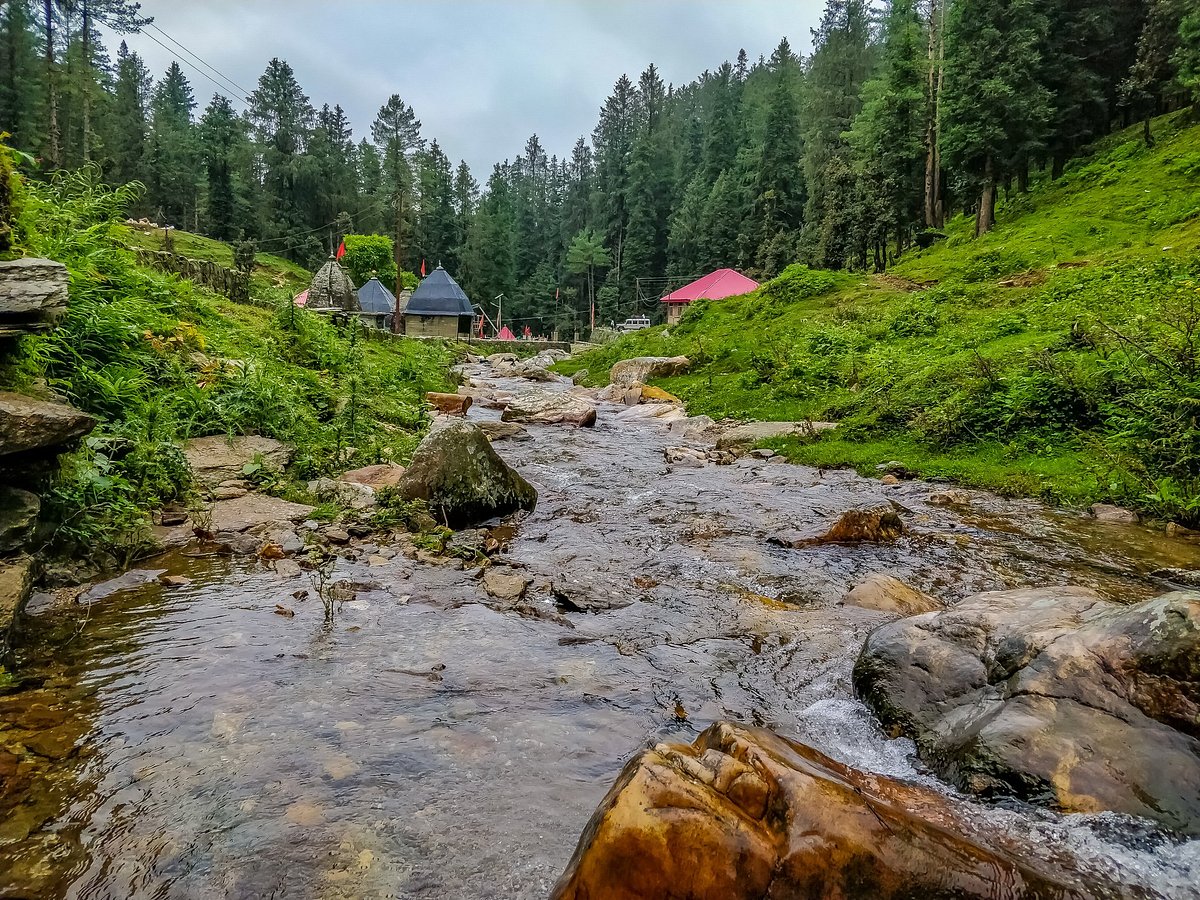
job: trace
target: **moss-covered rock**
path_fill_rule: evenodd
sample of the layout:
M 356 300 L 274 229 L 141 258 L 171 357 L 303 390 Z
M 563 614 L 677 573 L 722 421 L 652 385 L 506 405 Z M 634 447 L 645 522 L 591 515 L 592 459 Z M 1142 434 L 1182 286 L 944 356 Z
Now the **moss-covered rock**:
M 457 529 L 521 509 L 532 510 L 537 503 L 537 491 L 495 452 L 482 429 L 466 420 L 440 420 L 420 444 L 399 487 L 401 494 L 411 500 L 425 500 L 437 520 Z

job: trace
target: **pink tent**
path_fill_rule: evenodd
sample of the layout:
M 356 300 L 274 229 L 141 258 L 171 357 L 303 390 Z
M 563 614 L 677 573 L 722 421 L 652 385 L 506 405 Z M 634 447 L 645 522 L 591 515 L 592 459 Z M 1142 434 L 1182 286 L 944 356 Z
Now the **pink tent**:
M 715 271 L 663 297 L 662 302 L 670 304 L 687 304 L 699 299 L 719 299 L 746 294 L 758 288 L 759 284 L 734 270 L 726 268 Z
M 496 340 L 510 341 L 515 340 L 516 336 L 507 326 L 503 326 L 496 336 Z

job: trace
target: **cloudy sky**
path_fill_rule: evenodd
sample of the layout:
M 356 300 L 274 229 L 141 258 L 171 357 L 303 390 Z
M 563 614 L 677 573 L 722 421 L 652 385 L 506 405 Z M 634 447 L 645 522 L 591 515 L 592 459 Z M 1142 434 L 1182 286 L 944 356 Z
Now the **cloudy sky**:
M 590 134 L 600 105 L 621 73 L 635 78 L 651 61 L 657 64 L 667 82 L 684 83 L 746 49 L 752 60 L 768 54 L 785 34 L 797 51 L 807 51 L 823 0 L 402 0 L 142 0 L 143 11 L 161 28 L 127 38 L 157 78 L 176 57 L 186 70 L 202 107 L 217 88 L 198 63 L 172 45 L 166 34 L 243 88 L 252 91 L 269 58 L 277 56 L 290 62 L 314 105 L 342 103 L 354 125 L 356 139 L 366 136 L 377 109 L 394 92 L 415 108 L 427 138 L 437 138 L 451 159 L 465 158 L 481 181 L 486 179 L 494 162 L 517 155 L 530 134 L 537 133 L 550 153 L 566 153 L 580 134 Z

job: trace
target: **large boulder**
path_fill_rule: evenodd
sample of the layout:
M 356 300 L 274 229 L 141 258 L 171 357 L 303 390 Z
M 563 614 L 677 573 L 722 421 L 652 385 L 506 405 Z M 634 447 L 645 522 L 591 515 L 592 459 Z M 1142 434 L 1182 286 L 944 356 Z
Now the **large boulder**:
M 644 384 L 655 378 L 675 376 L 686 372 L 690 365 L 689 358 L 682 356 L 668 358 L 664 357 L 641 357 L 619 361 L 612 366 L 610 373 L 610 381 L 614 384 L 629 386 L 636 384 Z
M 767 731 L 717 723 L 690 745 L 658 745 L 630 761 L 586 827 L 573 859 L 551 895 L 554 900 L 777 900 L 788 898 L 819 900 L 950 900 L 954 898 L 1081 898 L 1089 894 L 1071 886 L 1072 877 L 1032 858 L 1020 859 L 987 843 L 986 827 L 963 816 L 945 796 L 929 788 L 863 773 Z
M 313 511 L 313 507 L 257 493 L 249 493 L 240 497 L 214 503 L 209 514 L 208 530 L 213 533 L 234 534 L 279 523 L 301 521 L 309 517 Z
M 519 395 L 512 400 L 502 414 L 502 421 L 544 425 L 567 424 L 583 427 L 593 427 L 596 421 L 596 406 L 587 399 L 568 393 L 543 390 L 534 390 Z
M 961 789 L 988 797 L 1011 795 L 1069 812 L 1112 811 L 1145 817 L 1190 835 L 1200 834 L 1200 593 L 1180 591 L 1128 607 L 1108 602 L 1089 589 L 1067 587 L 983 593 L 942 612 L 926 614 L 884 625 L 871 633 L 854 667 L 854 687 L 887 728 L 914 739 L 923 760 Z
M 40 258 L 24 258 L 0 262 L 0 321 L 6 323 L 19 323 L 28 327 L 44 327 L 51 324 L 65 312 L 68 304 L 68 271 L 62 263 Z
M 404 467 L 393 463 L 382 463 L 368 466 L 348 471 L 337 477 L 339 481 L 364 485 L 376 491 L 386 487 L 393 487 L 399 484 L 406 471 Z
M 434 517 L 455 529 L 522 509 L 531 510 L 536 506 L 537 491 L 496 453 L 482 430 L 472 423 L 458 419 L 440 419 L 417 448 L 399 489 L 405 497 L 426 500 Z
M 96 426 L 96 419 L 68 405 L 9 392 L 0 392 L 0 457 L 65 445 L 77 440 L 91 431 Z
M 183 452 L 197 483 L 204 487 L 214 487 L 224 481 L 243 477 L 245 465 L 260 460 L 270 467 L 280 469 L 285 467 L 291 459 L 292 451 L 287 445 L 270 438 L 252 435 L 236 436 L 215 435 L 188 440 L 183 447 Z
M 814 437 L 824 432 L 836 429 L 835 423 L 803 421 L 801 422 L 752 422 L 734 426 L 722 432 L 717 443 L 718 449 L 734 449 L 750 447 L 764 440 L 793 437 L 806 439 Z

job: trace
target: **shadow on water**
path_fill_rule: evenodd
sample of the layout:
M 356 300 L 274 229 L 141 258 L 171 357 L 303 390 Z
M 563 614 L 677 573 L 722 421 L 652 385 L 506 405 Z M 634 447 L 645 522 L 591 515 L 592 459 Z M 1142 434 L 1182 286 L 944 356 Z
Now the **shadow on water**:
M 597 429 L 531 428 L 532 440 L 497 447 L 541 492 L 538 508 L 513 536 L 504 558 L 533 577 L 532 608 L 520 614 L 488 599 L 473 572 L 396 558 L 381 566 L 343 559 L 335 577 L 371 581 L 327 627 L 319 600 L 293 597 L 307 582 L 278 578 L 255 560 L 168 558 L 158 565 L 193 579 L 181 589 L 145 584 L 82 608 L 33 616 L 22 668 L 28 687 L 0 700 L 0 897 L 292 897 L 543 898 L 569 858 L 585 822 L 628 757 L 651 740 L 690 739 L 719 717 L 768 726 L 848 763 L 880 773 L 934 783 L 914 762 L 910 743 L 887 740 L 849 689 L 850 667 L 878 614 L 835 605 L 847 588 L 869 573 L 885 571 L 951 601 L 982 590 L 1068 582 L 1090 585 L 1119 601 L 1136 601 L 1164 590 L 1151 571 L 1200 567 L 1200 547 L 1138 529 L 1106 526 L 1032 503 L 969 493 L 958 507 L 928 503 L 937 487 L 912 481 L 892 488 L 853 475 L 747 460 L 731 466 L 668 470 L 661 451 L 675 442 L 658 426 L 613 422 L 617 408 L 605 406 Z M 1062 817 L 1026 809 L 973 806 L 978 816 L 1049 855 L 1069 853 L 1086 869 L 1129 885 L 1129 895 L 1189 897 L 1200 870 L 1197 844 L 1165 844 L 1158 833 L 1117 817 Z M 909 534 L 893 545 L 782 550 L 767 538 L 822 527 L 851 506 L 890 501 L 903 507 Z M 589 612 L 557 613 L 555 592 Z M 294 618 L 275 615 L 276 603 L 295 609 Z

